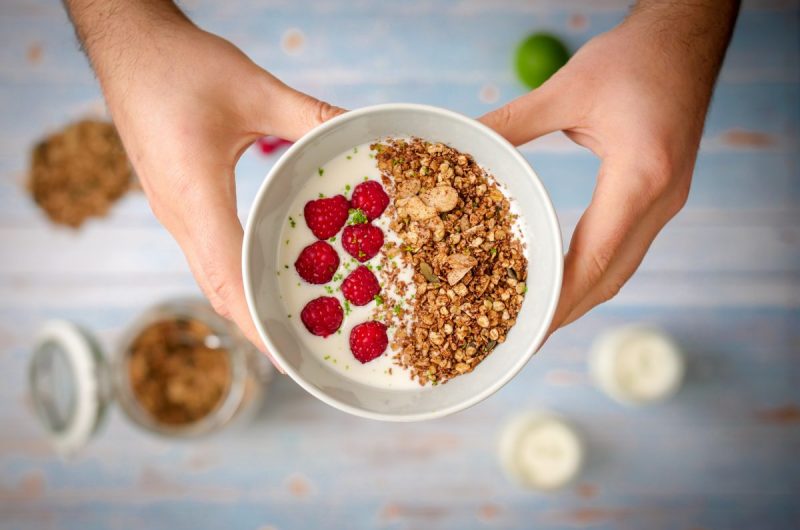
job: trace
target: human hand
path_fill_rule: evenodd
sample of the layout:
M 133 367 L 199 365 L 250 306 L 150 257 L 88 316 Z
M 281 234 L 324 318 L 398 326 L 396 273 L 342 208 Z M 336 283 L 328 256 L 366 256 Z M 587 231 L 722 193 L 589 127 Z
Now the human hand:
M 640 1 L 627 20 L 608 33 L 597 36 L 580 49 L 567 64 L 539 88 L 480 118 L 517 146 L 552 131 L 563 130 L 569 138 L 593 152 L 602 160 L 592 201 L 576 226 L 566 258 L 561 297 L 549 332 L 569 324 L 599 304 L 614 297 L 638 267 L 659 231 L 685 205 L 707 110 L 713 87 L 738 10 L 738 1 L 687 4 L 678 2 Z
M 70 0 L 67 5 L 101 83 L 111 114 L 155 215 L 180 244 L 196 280 L 218 313 L 234 321 L 250 341 L 265 351 L 250 316 L 244 295 L 241 268 L 243 231 L 237 215 L 234 167 L 239 157 L 254 140 L 269 133 L 292 141 L 341 110 L 291 89 L 250 60 L 232 44 L 193 25 L 171 3 L 156 1 L 127 2 L 123 0 L 107 0 L 108 11 L 83 0 Z

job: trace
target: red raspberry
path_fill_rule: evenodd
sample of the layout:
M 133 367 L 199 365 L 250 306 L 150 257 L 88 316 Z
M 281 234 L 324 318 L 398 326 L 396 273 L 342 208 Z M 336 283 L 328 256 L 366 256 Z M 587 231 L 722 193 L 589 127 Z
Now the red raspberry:
M 294 265 L 301 278 L 312 284 L 324 284 L 330 281 L 338 268 L 340 261 L 339 257 L 335 249 L 328 243 L 324 241 L 318 241 L 305 247 L 301 252 Z
M 336 235 L 348 219 L 349 209 L 349 204 L 346 198 L 342 195 L 337 195 L 333 197 L 313 200 L 307 203 L 304 208 L 304 217 L 308 226 L 314 235 L 319 239 L 327 239 Z
M 370 224 L 358 224 L 345 227 L 342 236 L 342 246 L 348 253 L 359 261 L 364 262 L 370 259 L 376 255 L 382 247 L 384 240 L 383 233 L 381 229 Z
M 370 321 L 355 326 L 351 331 L 349 339 L 350 347 L 354 357 L 362 363 L 366 363 L 380 356 L 386 350 L 388 343 L 388 339 L 385 325 L 376 321 Z
M 265 136 L 257 140 L 256 143 L 262 154 L 268 155 L 284 146 L 293 144 L 291 141 L 274 136 Z
M 378 281 L 373 273 L 364 265 L 358 267 L 348 275 L 341 285 L 341 290 L 345 298 L 357 306 L 362 306 L 367 304 L 372 301 L 381 289 Z
M 389 202 L 389 197 L 380 183 L 373 180 L 363 182 L 356 186 L 353 192 L 351 200 L 352 207 L 360 209 L 366 214 L 367 218 L 371 221 L 380 216 L 386 208 Z
M 344 316 L 342 307 L 338 299 L 333 297 L 319 297 L 307 303 L 301 312 L 301 319 L 306 328 L 314 335 L 326 337 L 337 331 L 341 325 Z

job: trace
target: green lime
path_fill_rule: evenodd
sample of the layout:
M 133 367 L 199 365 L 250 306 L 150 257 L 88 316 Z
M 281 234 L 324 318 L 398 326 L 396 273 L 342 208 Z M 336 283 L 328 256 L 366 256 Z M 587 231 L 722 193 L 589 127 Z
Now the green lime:
M 523 40 L 517 48 L 515 56 L 515 66 L 518 77 L 525 85 L 532 89 L 539 87 L 569 60 L 569 53 L 562 41 L 550 34 L 544 33 L 535 33 Z

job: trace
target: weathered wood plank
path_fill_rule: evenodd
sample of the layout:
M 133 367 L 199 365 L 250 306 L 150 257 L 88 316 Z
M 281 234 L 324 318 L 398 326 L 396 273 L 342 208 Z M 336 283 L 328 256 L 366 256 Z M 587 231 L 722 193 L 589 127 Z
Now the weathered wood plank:
M 642 268 L 615 300 L 555 335 L 519 376 L 492 398 L 466 412 L 433 423 L 388 425 L 358 420 L 328 408 L 283 378 L 273 386 L 264 415 L 248 429 L 193 443 L 177 443 L 144 435 L 113 410 L 102 436 L 72 463 L 54 457 L 32 415 L 26 392 L 26 364 L 34 330 L 48 318 L 68 318 L 92 328 L 110 351 L 127 323 L 154 301 L 198 291 L 178 248 L 152 217 L 142 195 L 130 195 L 104 220 L 91 222 L 78 233 L 51 227 L 29 201 L 23 188 L 29 146 L 44 133 L 82 115 L 102 113 L 100 94 L 59 4 L 46 0 L 6 0 L 0 7 L 0 336 L 0 521 L 2 529 L 195 528 L 575 528 L 613 529 L 736 528 L 789 529 L 800 521 L 799 411 L 800 407 L 800 197 L 798 127 L 800 120 L 800 2 L 793 0 L 746 0 L 709 117 L 689 203 L 655 243 Z M 328 0 L 230 1 L 186 0 L 185 5 L 200 24 L 233 40 L 257 61 L 298 87 L 347 107 L 399 100 L 438 104 L 475 116 L 522 93 L 508 65 L 514 44 L 532 29 L 556 30 L 575 48 L 622 18 L 629 0 L 545 0 L 368 2 Z M 672 333 L 688 354 L 688 382 L 674 400 L 652 408 L 631 411 L 617 406 L 590 384 L 585 355 L 593 338 L 609 327 L 631 322 L 652 322 Z M 504 480 L 494 458 L 495 437 L 506 415 L 535 407 L 557 410 L 573 421 L 587 439 L 590 461 L 578 484 L 551 496 L 523 491 Z M 552 195 L 568 237 L 590 197 L 597 160 L 557 134 L 522 147 Z M 236 168 L 242 216 L 273 159 L 249 152 Z M 301 48 L 280 47 L 289 29 L 300 35 Z

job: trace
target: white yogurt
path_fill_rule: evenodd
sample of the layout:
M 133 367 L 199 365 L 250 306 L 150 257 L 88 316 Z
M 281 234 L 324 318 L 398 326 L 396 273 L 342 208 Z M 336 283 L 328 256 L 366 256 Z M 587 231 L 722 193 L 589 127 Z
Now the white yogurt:
M 283 226 L 277 266 L 282 302 L 298 335 L 310 351 L 331 369 L 359 383 L 383 388 L 404 389 L 420 388 L 419 383 L 411 379 L 408 371 L 394 364 L 391 347 L 381 356 L 365 364 L 360 363 L 351 353 L 349 345 L 350 330 L 356 325 L 371 320 L 376 309 L 376 301 L 360 307 L 349 304 L 349 315 L 345 300 L 339 288 L 344 278 L 360 264 L 345 251 L 341 244 L 341 232 L 330 242 L 339 255 L 340 265 L 334 280 L 325 285 L 311 285 L 301 279 L 294 267 L 294 263 L 303 248 L 317 240 L 307 226 L 302 214 L 307 202 L 320 198 L 320 193 L 327 197 L 342 194 L 349 199 L 355 186 L 367 179 L 380 182 L 380 172 L 367 143 L 356 147 L 336 157 L 316 171 L 294 199 L 289 209 L 290 213 Z M 346 310 L 340 331 L 324 338 L 312 335 L 301 322 L 300 313 L 307 302 L 321 296 L 335 296 Z M 388 227 L 389 220 L 386 212 L 372 223 L 384 230 L 385 241 L 400 240 Z M 382 276 L 376 267 L 380 262 L 382 252 L 363 264 L 371 266 L 379 281 L 383 283 Z M 409 283 L 413 272 L 397 258 L 396 263 L 403 268 L 401 277 Z M 386 303 L 395 303 L 391 300 L 398 296 L 384 286 L 381 293 Z M 389 340 L 391 345 L 394 328 L 389 328 Z M 405 298 L 413 297 L 413 293 L 405 293 Z

